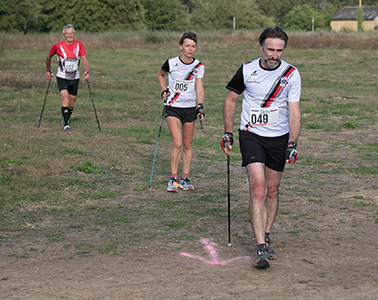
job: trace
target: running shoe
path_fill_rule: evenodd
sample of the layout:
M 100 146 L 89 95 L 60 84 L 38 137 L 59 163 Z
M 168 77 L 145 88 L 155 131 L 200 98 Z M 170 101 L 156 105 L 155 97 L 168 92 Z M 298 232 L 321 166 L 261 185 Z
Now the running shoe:
M 194 189 L 194 187 L 190 182 L 188 178 L 188 177 L 183 178 L 185 179 L 181 179 L 179 187 L 183 189 L 184 190 L 188 190 L 193 191 Z
M 265 269 L 269 267 L 270 267 L 270 263 L 268 257 L 268 253 L 266 248 L 263 249 L 258 251 L 257 250 L 258 256 L 254 263 L 254 267 L 258 268 L 259 269 Z
M 266 239 L 265 242 L 267 248 L 268 258 L 274 260 L 277 258 L 275 251 L 272 249 L 271 245 L 272 241 L 271 243 L 270 239 Z
M 178 181 L 176 177 L 171 177 L 168 183 L 168 186 L 167 191 L 170 192 L 178 192 L 179 185 Z
M 72 133 L 69 125 L 65 125 L 67 126 L 64 126 L 64 131 L 63 129 L 64 133 L 69 134 L 71 134 Z

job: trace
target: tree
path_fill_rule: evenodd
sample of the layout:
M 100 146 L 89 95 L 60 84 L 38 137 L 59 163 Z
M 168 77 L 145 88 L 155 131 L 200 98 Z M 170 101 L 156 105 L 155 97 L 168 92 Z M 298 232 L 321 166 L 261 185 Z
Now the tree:
M 238 13 L 236 16 L 236 24 L 238 29 L 251 29 L 264 28 L 270 26 L 274 26 L 275 24 L 274 19 L 265 15 L 261 14 L 262 13 L 258 10 L 258 6 L 256 1 L 244 0 L 237 1 L 237 12 L 244 12 L 242 14 Z
M 294 6 L 294 4 L 295 4 L 293 0 L 259 0 L 257 1 L 259 9 L 264 15 L 273 19 L 276 25 L 281 26 L 283 25 L 285 16 Z
M 298 30 L 311 30 L 311 18 L 315 16 L 315 28 L 329 28 L 329 20 L 342 6 L 358 6 L 358 0 L 73 0 L 69 1 L 33 0 L 0 0 L 0 31 L 13 32 L 54 32 L 61 31 L 64 25 L 71 23 L 79 30 L 85 32 L 96 32 L 116 30 L 132 30 L 142 28 L 171 30 L 200 29 L 216 30 L 233 28 L 233 18 L 236 18 L 236 29 L 255 29 L 276 25 Z M 378 0 L 363 0 L 363 5 L 378 5 Z
M 176 11 L 176 25 L 175 29 L 183 31 L 189 29 L 187 28 L 191 28 L 190 15 L 190 10 L 188 6 L 182 2 L 180 1 L 178 1 L 178 3 Z
M 297 30 L 311 30 L 312 24 L 312 18 L 317 16 L 318 15 L 316 11 L 308 5 L 304 4 L 305 5 L 299 5 L 294 7 L 291 11 L 286 14 L 285 18 L 284 27 L 288 29 Z
M 37 31 L 41 28 L 42 4 L 42 0 L 17 0 L 15 1 L 0 1 L 0 31 L 15 32 L 22 32 L 25 34 L 29 31 Z
M 236 27 L 239 29 L 251 29 L 264 27 L 274 24 L 272 19 L 261 14 L 258 10 L 258 6 L 255 0 L 236 0 L 232 1 L 228 0 L 191 0 L 192 5 L 191 7 L 192 11 L 191 16 L 191 23 L 197 28 L 212 30 L 222 29 L 226 28 L 231 29 L 233 28 L 233 18 L 236 17 Z
M 67 2 L 53 2 L 46 0 L 43 12 L 48 16 L 46 23 L 46 31 L 61 31 L 65 24 L 71 23 L 79 30 L 87 32 L 96 32 L 114 30 L 137 29 L 144 25 L 144 10 L 139 0 L 75 0 Z
M 357 19 L 358 23 L 358 30 L 361 31 L 363 30 L 363 26 L 362 25 L 364 20 L 363 13 L 363 9 L 364 8 L 360 7 L 358 9 Z
M 175 29 L 177 23 L 176 17 L 176 13 L 178 5 L 178 1 L 174 0 L 141 0 L 141 2 L 145 8 L 146 12 L 145 13 L 145 23 L 148 29 L 167 29 L 171 30 Z

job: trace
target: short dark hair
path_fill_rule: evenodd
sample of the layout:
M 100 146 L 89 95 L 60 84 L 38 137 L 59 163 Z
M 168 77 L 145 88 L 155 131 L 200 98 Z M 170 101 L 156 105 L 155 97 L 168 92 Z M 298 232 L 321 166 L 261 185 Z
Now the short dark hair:
M 289 38 L 287 35 L 280 27 L 277 26 L 273 27 L 269 27 L 264 30 L 259 37 L 259 42 L 262 47 L 264 43 L 267 38 L 278 38 L 284 41 L 285 43 L 285 48 L 286 46 Z
M 193 40 L 196 44 L 197 42 L 197 37 L 196 32 L 195 32 L 191 30 L 188 30 L 184 32 L 180 35 L 179 41 L 179 45 L 183 45 L 185 39 L 188 39 L 186 38 Z

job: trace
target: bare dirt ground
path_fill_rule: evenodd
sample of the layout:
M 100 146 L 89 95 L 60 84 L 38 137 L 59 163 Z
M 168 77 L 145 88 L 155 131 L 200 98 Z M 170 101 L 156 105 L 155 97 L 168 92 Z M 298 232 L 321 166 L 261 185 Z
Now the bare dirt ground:
M 237 261 L 224 266 L 208 264 L 179 256 L 180 251 L 190 251 L 206 257 L 208 253 L 198 244 L 194 244 L 189 247 L 176 246 L 162 247 L 156 246 L 146 249 L 133 250 L 126 256 L 99 255 L 71 260 L 58 260 L 47 255 L 25 260 L 17 259 L 2 261 L 2 276 L 7 276 L 7 280 L 3 279 L 1 285 L 2 299 L 228 299 L 256 299 L 376 299 L 377 276 L 373 274 L 377 267 L 368 256 L 356 255 L 361 247 L 358 243 L 345 245 L 343 249 L 336 254 L 330 249 L 332 244 L 319 242 L 308 247 L 297 249 L 298 245 L 290 245 L 283 251 L 278 252 L 279 258 L 269 270 L 254 270 L 251 266 L 251 260 Z M 252 253 L 243 247 L 219 248 L 218 254 L 222 260 Z M 374 247 L 365 247 L 363 253 L 376 250 Z M 313 264 L 303 261 L 306 255 Z M 364 277 L 370 273 L 370 277 Z
M 287 167 L 281 186 L 280 211 L 277 217 L 272 237 L 278 258 L 268 270 L 258 270 L 251 267 L 255 256 L 255 246 L 249 223 L 240 218 L 232 218 L 232 246 L 227 248 L 227 223 L 218 224 L 224 231 L 224 239 L 210 237 L 208 247 L 201 240 L 178 243 L 160 243 L 155 240 L 147 245 L 124 246 L 116 253 L 100 253 L 85 251 L 77 256 L 77 250 L 65 247 L 76 233 L 85 237 L 85 232 L 74 230 L 66 236 L 66 241 L 52 243 L 41 233 L 32 229 L 23 232 L 7 233 L 9 238 L 1 240 L 0 281 L 1 299 L 376 299 L 378 290 L 377 193 L 377 174 L 362 174 L 349 169 L 362 164 L 357 155 L 353 156 L 346 143 L 361 143 L 362 134 L 366 143 L 378 143 L 377 125 L 373 125 L 363 132 L 359 130 L 336 132 L 302 130 L 299 148 L 300 160 L 294 167 Z M 247 182 L 233 182 L 232 194 L 248 200 Z M 339 166 L 334 162 L 323 162 L 325 157 L 336 158 L 345 163 L 343 171 L 319 173 L 319 170 L 335 170 Z M 151 197 L 168 197 L 163 184 L 151 193 Z M 35 250 L 35 254 L 25 257 L 8 256 L 28 248 Z M 238 164 L 233 166 L 232 175 L 242 172 Z M 303 163 L 304 158 L 314 158 L 313 163 Z M 133 195 L 119 197 L 118 201 L 123 202 Z M 323 161 L 319 169 L 316 161 Z M 185 256 L 181 253 L 186 253 L 194 257 Z M 316 176 L 309 178 L 313 172 Z M 208 238 L 204 232 L 203 238 Z

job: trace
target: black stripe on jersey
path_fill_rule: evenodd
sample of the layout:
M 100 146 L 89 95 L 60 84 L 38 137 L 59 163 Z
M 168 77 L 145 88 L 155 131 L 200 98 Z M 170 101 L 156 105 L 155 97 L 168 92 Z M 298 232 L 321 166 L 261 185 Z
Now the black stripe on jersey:
M 185 76 L 184 80 L 190 80 L 192 76 L 193 75 L 195 70 L 199 68 L 203 64 L 200 62 Z M 178 98 L 181 93 L 175 93 L 175 94 L 171 99 L 169 102 L 170 105 Z
M 262 103 L 261 107 L 269 107 L 274 100 L 279 94 L 282 88 L 281 83 L 281 79 L 288 76 L 295 68 L 292 66 L 288 66 L 281 75 L 277 78 L 276 82 L 275 82 L 265 98 L 263 103 Z
M 196 66 L 194 66 L 192 70 L 188 73 L 184 79 L 185 80 L 190 80 L 192 76 L 193 75 L 195 70 L 199 68 L 202 64 L 200 61 Z

